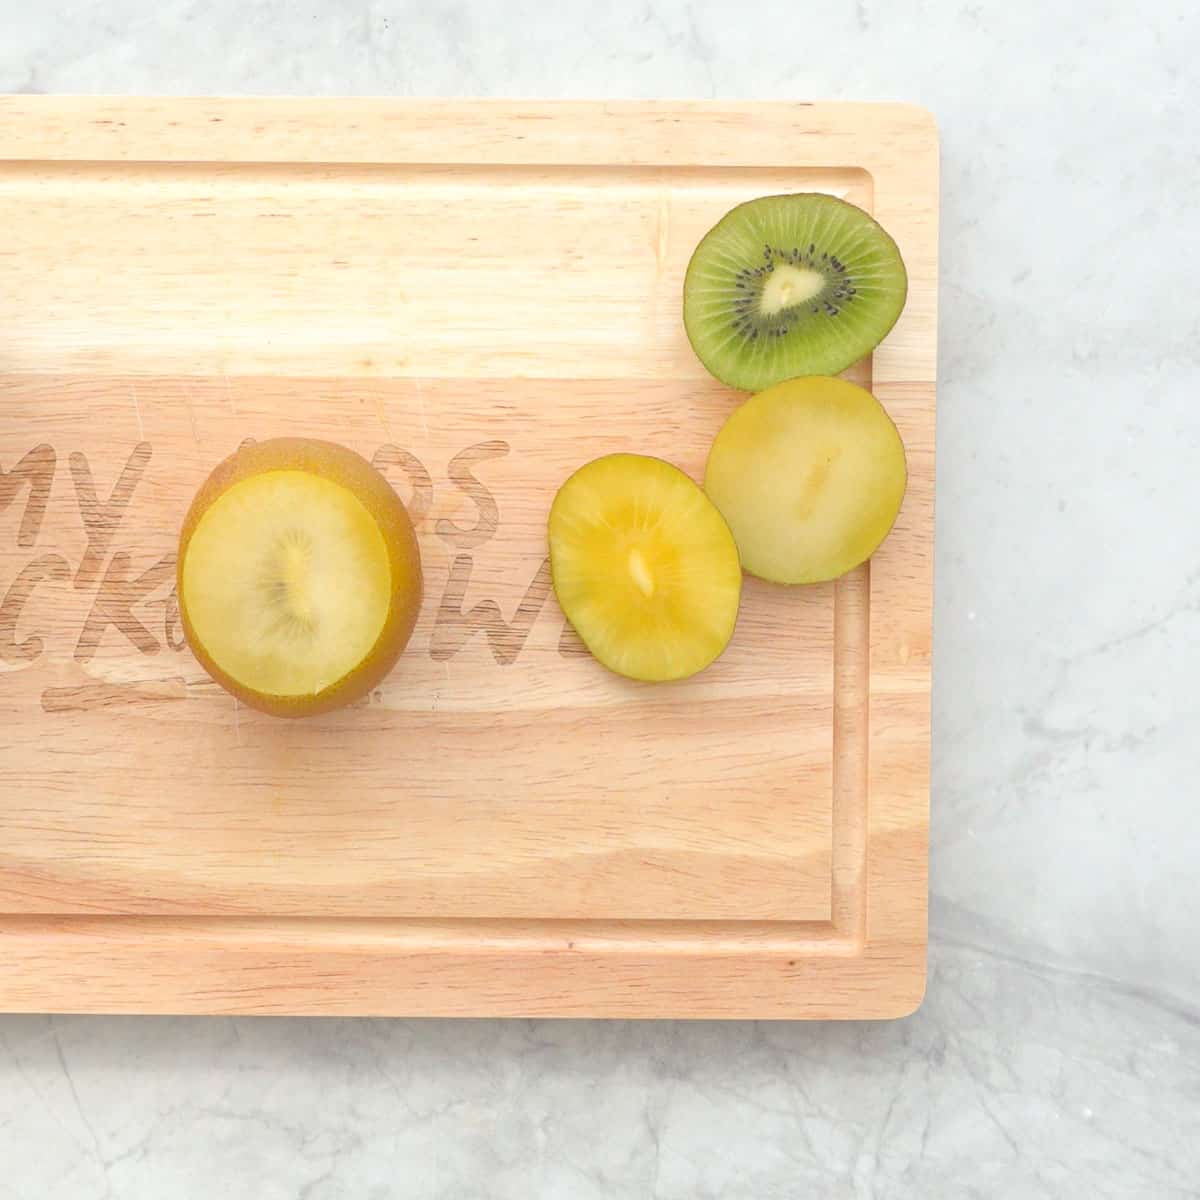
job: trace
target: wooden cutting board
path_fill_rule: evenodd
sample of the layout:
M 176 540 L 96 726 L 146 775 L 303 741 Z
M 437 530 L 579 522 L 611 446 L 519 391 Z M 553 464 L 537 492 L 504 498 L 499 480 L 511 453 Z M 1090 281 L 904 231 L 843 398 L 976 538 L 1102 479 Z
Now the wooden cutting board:
M 142 100 L 23 97 L 0 98 L 0 1009 L 50 1011 L 874 1018 L 911 1012 L 923 994 L 925 965 L 938 145 L 928 113 L 898 105 L 437 103 L 384 100 Z M 711 670 L 678 685 L 640 686 L 605 673 L 580 647 L 550 592 L 544 526 L 553 491 L 584 460 L 619 449 L 663 456 L 698 478 L 712 437 L 741 397 L 706 376 L 686 342 L 679 312 L 683 269 L 701 234 L 732 205 L 761 194 L 817 189 L 870 209 L 897 239 L 911 273 L 908 307 L 891 336 L 852 376 L 875 390 L 904 435 L 912 479 L 897 528 L 871 564 L 833 585 L 788 590 L 748 580 L 735 641 Z M 183 644 L 173 588 L 175 539 L 189 499 L 210 468 L 243 440 L 285 433 L 336 439 L 372 458 L 410 505 L 420 535 L 428 589 L 418 630 L 398 668 L 365 703 L 326 717 L 287 723 L 244 709 L 207 679 Z

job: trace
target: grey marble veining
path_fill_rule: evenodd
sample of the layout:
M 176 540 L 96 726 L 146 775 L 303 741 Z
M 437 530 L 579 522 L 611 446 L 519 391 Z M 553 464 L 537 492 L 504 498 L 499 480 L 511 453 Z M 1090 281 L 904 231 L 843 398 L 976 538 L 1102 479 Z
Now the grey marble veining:
M 1193 684 L 1200 662 L 1200 324 L 1199 87 L 1200 15 L 1183 0 L 1134 6 L 860 0 L 843 4 L 533 3 L 237 2 L 230 0 L 27 4 L 0 0 L 0 91 L 392 93 L 410 95 L 907 99 L 934 109 L 943 134 L 942 299 L 930 987 L 925 1007 L 908 1022 L 862 1026 L 56 1019 L 0 1016 L 0 1200 L 340 1197 L 717 1199 L 1004 1197 L 1200 1197 L 1200 691 Z

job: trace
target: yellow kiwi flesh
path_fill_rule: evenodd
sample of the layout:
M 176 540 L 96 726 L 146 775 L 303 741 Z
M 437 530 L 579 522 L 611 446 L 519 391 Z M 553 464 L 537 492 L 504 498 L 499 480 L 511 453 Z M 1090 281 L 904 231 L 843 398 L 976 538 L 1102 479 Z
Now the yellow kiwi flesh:
M 745 570 L 764 579 L 788 584 L 811 583 L 836 578 L 868 559 L 888 534 L 897 516 L 907 484 L 906 458 L 898 430 L 878 401 L 867 390 L 840 378 L 813 376 L 785 381 L 753 396 L 732 414 L 716 437 L 706 467 L 705 490 L 731 527 Z
M 195 498 L 181 536 L 177 583 L 184 631 L 197 658 L 215 679 L 247 704 L 278 715 L 297 716 L 330 709 L 366 694 L 392 667 L 411 634 L 421 599 L 421 569 L 415 538 L 406 510 L 386 481 L 369 463 L 345 447 L 306 439 L 275 439 L 245 446 L 216 469 Z
M 702 491 L 686 474 L 660 459 L 632 454 L 615 454 L 590 462 L 572 475 L 555 496 L 549 519 L 549 540 L 554 588 L 563 611 L 594 656 L 612 671 L 636 680 L 659 682 L 689 677 L 713 662 L 726 647 L 735 627 L 742 577 L 736 547 L 726 523 Z

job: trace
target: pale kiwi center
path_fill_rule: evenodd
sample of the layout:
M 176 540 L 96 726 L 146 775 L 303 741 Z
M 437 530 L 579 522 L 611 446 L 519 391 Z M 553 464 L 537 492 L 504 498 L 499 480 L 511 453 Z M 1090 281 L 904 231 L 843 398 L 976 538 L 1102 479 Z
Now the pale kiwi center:
M 268 558 L 267 578 L 264 582 L 274 590 L 290 619 L 297 621 L 311 630 L 313 623 L 313 612 L 310 579 L 311 546 L 303 536 L 294 531 L 285 538 L 273 557 L 274 561 Z
M 655 589 L 654 580 L 644 556 L 639 548 L 634 547 L 629 553 L 627 563 L 630 575 L 638 588 L 646 598 L 653 596 Z
M 826 286 L 826 277 L 818 271 L 785 263 L 777 263 L 763 286 L 760 298 L 760 312 L 766 316 L 771 316 L 805 302 L 820 294 Z

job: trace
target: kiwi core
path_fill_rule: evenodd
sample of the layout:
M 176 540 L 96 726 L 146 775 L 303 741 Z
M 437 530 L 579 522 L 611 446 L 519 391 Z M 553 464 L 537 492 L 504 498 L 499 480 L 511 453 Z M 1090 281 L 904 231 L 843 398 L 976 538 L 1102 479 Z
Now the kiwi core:
M 655 583 L 645 558 L 640 549 L 636 547 L 630 551 L 628 558 L 628 566 L 630 574 L 635 584 L 645 597 L 652 597 L 655 591 Z
M 297 531 L 283 540 L 273 561 L 268 560 L 266 587 L 273 587 L 289 619 L 303 624 L 312 630 L 313 616 L 309 576 L 311 549 L 308 539 Z
M 760 298 L 760 310 L 764 316 L 772 316 L 810 300 L 819 295 L 826 288 L 826 277 L 820 272 L 809 268 L 796 266 L 786 263 L 778 263 L 764 284 Z
M 350 673 L 369 655 L 387 621 L 393 583 L 387 545 L 374 517 L 349 489 L 325 477 L 301 470 L 276 470 L 249 477 L 231 487 L 204 512 L 190 540 L 181 574 L 192 628 L 218 667 L 240 685 L 276 697 L 315 695 Z

